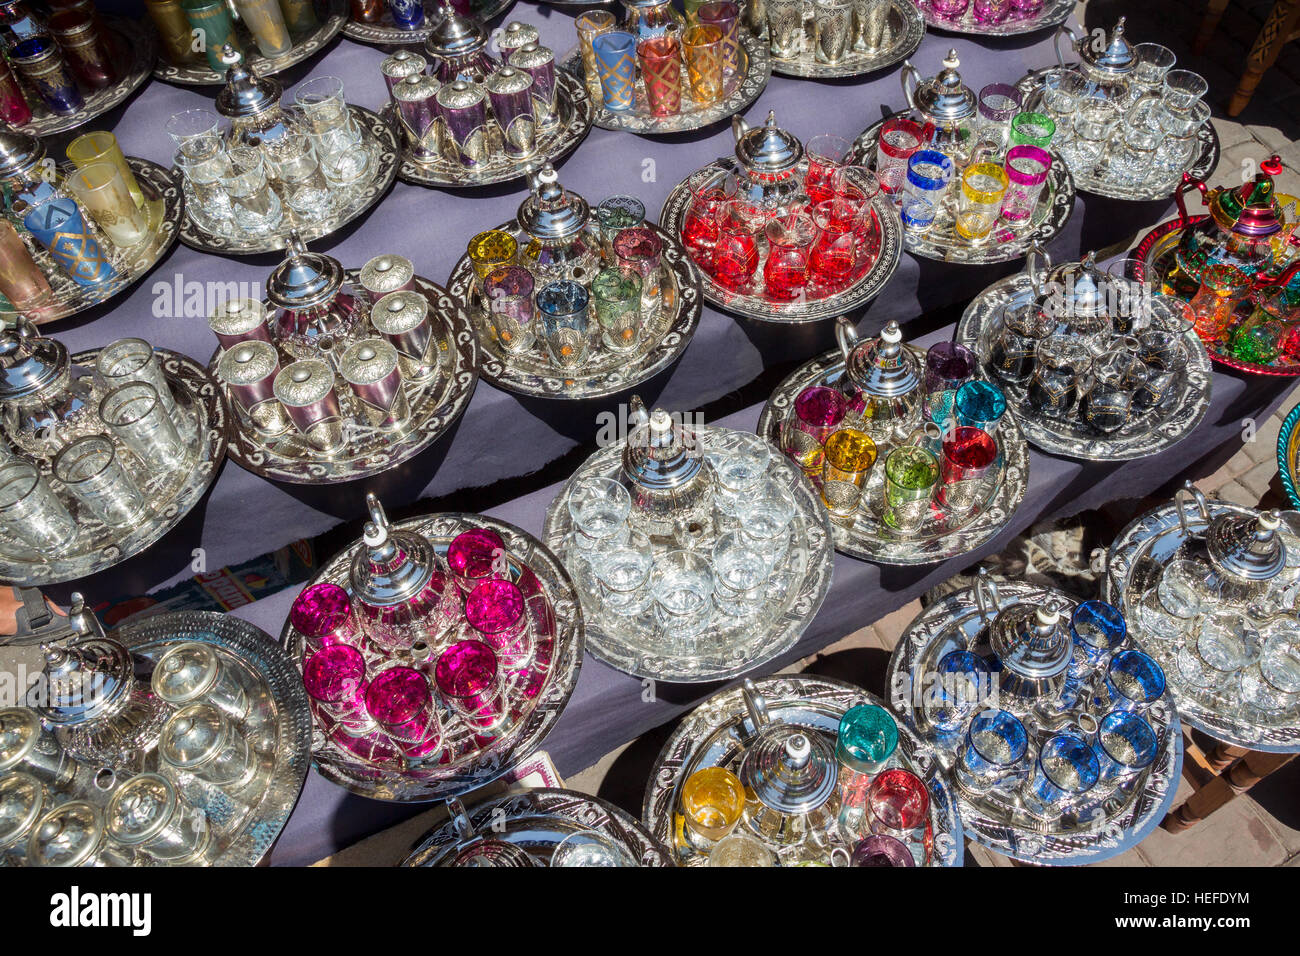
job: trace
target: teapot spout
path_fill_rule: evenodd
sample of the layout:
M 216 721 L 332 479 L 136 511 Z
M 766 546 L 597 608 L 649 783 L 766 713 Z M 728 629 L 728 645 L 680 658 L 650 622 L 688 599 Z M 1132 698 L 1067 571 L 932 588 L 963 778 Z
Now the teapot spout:
M 745 119 L 737 113 L 732 119 L 732 130 L 734 142 L 738 144 L 742 138 L 751 128 Z

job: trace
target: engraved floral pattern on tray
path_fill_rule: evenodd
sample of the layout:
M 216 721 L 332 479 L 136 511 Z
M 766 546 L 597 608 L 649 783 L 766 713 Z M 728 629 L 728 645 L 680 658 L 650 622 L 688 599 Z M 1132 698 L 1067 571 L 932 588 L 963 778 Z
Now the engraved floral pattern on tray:
M 1001 23 L 993 24 L 982 23 L 975 18 L 971 6 L 958 18 L 947 18 L 939 16 L 925 0 L 914 0 L 928 27 L 946 32 L 980 36 L 1013 36 L 1057 27 L 1066 20 L 1076 7 L 1074 0 L 1047 0 L 1039 12 L 1029 17 L 1017 17 L 1013 8 L 1011 15 Z
M 800 470 L 773 449 L 767 481 L 788 490 L 796 505 L 787 555 L 769 579 L 769 595 L 759 613 L 734 620 L 719 614 L 714 619 L 726 625 L 708 628 L 699 653 L 678 655 L 667 651 L 649 610 L 634 619 L 614 614 L 600 606 L 599 588 L 583 564 L 576 575 L 592 654 L 624 673 L 665 681 L 699 683 L 729 679 L 754 668 L 789 649 L 815 616 L 829 590 L 832 568 L 831 539 L 828 519 L 817 495 Z M 544 540 L 571 570 L 575 567 L 570 540 L 573 531 L 568 502 L 576 483 L 589 476 L 619 477 L 623 446 L 615 443 L 596 452 L 571 476 L 547 510 Z M 705 454 L 725 449 L 741 433 L 714 426 L 699 426 L 695 432 Z M 712 541 L 699 545 L 706 553 Z
M 1049 453 L 1091 461 L 1122 461 L 1151 456 L 1178 443 L 1192 433 L 1208 412 L 1211 396 L 1212 368 L 1204 346 L 1194 331 L 1187 330 L 1182 337 L 1187 351 L 1186 365 L 1177 379 L 1177 390 L 1158 406 L 1129 421 L 1124 427 L 1108 435 L 1096 433 L 1074 418 L 1067 422 L 1050 419 L 1036 412 L 1028 402 L 1024 386 L 1004 382 L 987 364 L 993 344 L 1001 329 L 1002 315 L 1008 305 L 1031 301 L 1034 295 L 1031 279 L 1022 273 L 995 283 L 971 301 L 958 324 L 954 340 L 980 355 L 980 376 L 1002 388 L 1031 445 Z M 1157 320 L 1171 326 L 1179 320 L 1174 306 L 1159 295 L 1152 300 L 1157 313 Z
M 533 574 L 542 589 L 525 603 L 537 650 L 527 670 L 512 672 L 506 693 L 511 715 L 495 737 L 477 735 L 441 703 L 444 748 L 426 761 L 391 760 L 373 763 L 341 750 L 317 729 L 313 742 L 313 761 L 321 775 L 355 793 L 376 799 L 407 803 L 446 800 L 489 784 L 534 751 L 554 726 L 575 688 L 585 645 L 583 618 L 574 586 L 564 568 L 550 550 L 525 531 L 500 520 L 477 514 L 441 513 L 395 523 L 395 529 L 417 531 L 430 539 L 443 561 L 452 538 L 471 528 L 488 528 L 501 536 L 510 565 Z M 357 541 L 327 563 L 309 584 L 329 581 L 349 590 L 349 567 L 361 543 Z M 302 637 L 286 620 L 280 639 L 301 668 L 305 650 Z
M 877 519 L 883 508 L 883 471 L 885 458 L 893 446 L 879 446 L 867 489 L 868 512 L 860 511 L 852 521 L 830 518 L 834 548 L 841 553 L 883 564 L 910 565 L 933 563 L 971 552 L 996 536 L 1006 527 L 1028 489 L 1029 459 L 1025 438 L 1014 415 L 1008 413 L 999 423 L 996 435 L 1000 454 L 977 498 L 978 504 L 960 517 L 945 518 L 936 507 L 917 534 L 902 536 L 892 533 Z M 779 385 L 763 409 L 756 432 L 779 450 L 781 424 L 790 417 L 796 398 L 805 388 L 816 385 L 837 386 L 845 372 L 843 354 L 835 349 L 798 368 Z M 924 353 L 914 347 L 910 347 L 922 362 Z
M 735 772 L 754 732 L 739 686 L 713 695 L 684 717 L 655 760 L 643 802 L 642 819 L 653 836 L 667 844 L 679 865 L 706 865 L 707 859 L 685 838 L 677 838 L 681 784 L 695 771 L 706 766 L 727 766 Z M 778 675 L 753 681 L 765 701 L 771 722 L 792 724 L 823 735 L 833 746 L 841 717 L 849 709 L 860 704 L 888 705 L 874 695 L 853 685 L 833 679 L 803 675 Z M 930 821 L 934 842 L 929 866 L 961 866 L 964 858 L 963 828 L 954 795 L 932 748 L 908 726 L 900 722 L 898 747 L 887 766 L 910 769 L 926 782 L 930 795 Z M 798 854 L 799 845 L 784 852 Z
M 805 37 L 800 55 L 792 58 L 771 57 L 772 72 L 779 75 L 817 79 L 826 79 L 856 77 L 883 70 L 895 65 L 913 54 L 919 46 L 925 34 L 925 22 L 916 5 L 910 0 L 891 0 L 886 29 L 887 40 L 879 51 L 872 53 L 847 50 L 843 58 L 835 64 L 817 62 L 813 49 L 812 40 L 805 22 Z
M 1136 844 L 1160 823 L 1172 803 L 1180 777 L 1182 758 L 1180 715 L 1168 695 L 1152 705 L 1143 715 L 1157 733 L 1157 754 L 1151 767 L 1123 786 L 1100 791 L 1076 813 L 1049 823 L 1024 811 L 1011 788 L 997 787 L 985 794 L 976 796 L 950 780 L 967 837 L 990 849 L 1021 861 L 1047 865 L 1076 865 L 1108 859 Z M 939 660 L 948 652 L 976 645 L 987 651 L 986 622 L 980 615 L 973 588 L 954 593 L 927 608 L 909 627 L 892 652 L 885 683 L 891 690 L 891 708 L 936 751 L 943 772 L 951 774 L 963 736 L 959 734 L 937 734 L 929 720 L 925 695 L 927 675 L 934 675 Z M 1002 608 L 1023 603 L 1060 608 L 1067 617 L 1076 603 L 1061 591 L 1015 582 L 997 582 Z M 1035 745 L 1049 738 L 1054 731 L 1037 725 L 1030 715 L 1018 709 L 1014 711 L 1026 726 L 1031 742 L 1025 764 L 1033 758 Z M 1070 667 L 1083 680 L 1098 674 L 1077 650 Z M 1010 700 L 988 701 L 988 707 L 1007 706 Z M 1133 647 L 1131 637 L 1120 647 Z

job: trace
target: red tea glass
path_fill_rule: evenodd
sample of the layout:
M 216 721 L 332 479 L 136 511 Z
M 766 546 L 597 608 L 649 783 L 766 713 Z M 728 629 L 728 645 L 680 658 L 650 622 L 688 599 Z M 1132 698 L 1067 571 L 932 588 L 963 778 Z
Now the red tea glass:
M 757 271 L 759 260 L 758 246 L 755 234 L 755 211 L 751 204 L 743 200 L 733 199 L 724 204 L 718 214 L 718 237 L 713 259 L 713 276 L 721 284 L 730 289 L 741 289 L 751 284 Z
M 792 417 L 783 422 L 781 439 L 783 452 L 797 463 L 810 476 L 820 474 L 824 458 L 823 443 L 843 424 L 848 412 L 848 399 L 837 389 L 826 386 L 811 386 L 802 390 L 796 398 Z
M 32 112 L 12 71 L 3 57 L 0 57 L 0 120 L 14 126 L 20 126 L 30 121 L 32 117 Z
M 871 833 L 893 837 L 908 846 L 916 862 L 924 864 L 928 857 L 929 845 L 929 795 L 924 782 L 911 771 L 895 768 L 883 772 L 873 780 L 868 796 L 867 807 Z
M 811 217 L 804 212 L 794 212 L 773 219 L 764 227 L 769 251 L 763 269 L 765 289 L 769 297 L 782 300 L 793 300 L 804 295 L 808 280 L 808 268 L 812 242 L 816 231 Z
M 481 730 L 494 728 L 506 714 L 499 678 L 499 668 L 496 654 L 486 643 L 476 640 L 465 640 L 452 645 L 439 658 L 435 668 L 435 680 L 440 694 L 447 703 L 470 727 Z
M 481 582 L 470 594 L 465 607 L 466 620 L 496 654 L 500 667 L 506 671 L 523 669 L 530 664 L 533 656 L 534 644 L 528 622 L 524 595 L 516 584 L 503 580 Z
M 691 175 L 686 182 L 691 198 L 682 229 L 682 241 L 697 263 L 707 270 L 712 270 L 714 252 L 720 234 L 719 217 L 722 208 L 737 196 L 737 179 L 732 175 L 719 173 L 716 169 L 702 169 Z
M 891 193 L 901 191 L 907 171 L 909 159 L 928 138 L 930 128 L 903 117 L 892 117 L 883 124 L 877 146 L 876 172 L 882 188 Z
M 865 207 L 860 202 L 839 198 L 832 198 L 816 205 L 811 212 L 816 231 L 810 257 L 810 268 L 813 280 L 832 289 L 842 288 L 850 282 L 858 270 Z
M 680 112 L 682 91 L 681 70 L 681 47 L 679 37 L 675 31 L 669 31 L 661 35 L 645 38 L 638 43 L 636 50 L 645 87 L 647 100 L 651 113 L 656 116 L 674 115 Z
M 505 564 L 505 547 L 502 538 L 495 532 L 488 529 L 477 528 L 465 531 L 451 541 L 447 556 L 448 564 L 460 589 L 467 594 L 483 581 L 508 576 L 508 570 Z
M 996 460 L 998 450 L 995 440 L 986 432 L 974 426 L 961 426 L 952 430 L 942 444 L 941 475 L 936 500 L 941 507 L 956 513 L 964 513 L 973 506 L 979 485 Z
M 323 582 L 304 589 L 295 600 L 290 613 L 290 621 L 295 630 L 303 635 L 307 648 L 314 652 L 329 644 L 347 644 L 359 647 L 364 645 L 364 638 L 352 617 L 350 597 L 342 587 L 329 582 Z
M 365 732 L 374 728 L 374 724 L 366 709 L 365 698 L 367 686 L 365 661 L 359 650 L 346 644 L 333 644 L 323 648 L 308 659 L 304 667 L 303 678 L 306 692 L 316 705 L 316 710 L 319 715 L 353 732 Z
M 410 758 L 421 758 L 437 752 L 441 747 L 442 729 L 432 691 L 427 676 L 411 667 L 397 666 L 381 671 L 371 682 L 365 696 L 367 710 L 400 751 Z
M 836 195 L 835 180 L 836 173 L 843 168 L 846 159 L 852 147 L 850 142 L 841 137 L 829 134 L 822 134 L 811 139 L 806 146 L 805 153 L 808 163 L 808 168 L 804 181 L 804 191 L 813 203 L 819 203 L 832 198 Z
M 1025 222 L 1033 215 L 1046 182 L 1052 161 L 1050 153 L 1036 146 L 1018 145 L 1008 150 L 1004 167 L 1009 183 L 1003 202 L 1000 215 L 1003 220 L 1013 224 Z
M 857 237 L 859 244 L 858 254 L 859 262 L 873 260 L 879 250 L 880 236 L 874 211 L 870 207 L 870 203 L 881 190 L 880 179 L 874 172 L 864 166 L 844 166 L 835 173 L 832 179 L 835 197 L 857 203 L 862 207 Z

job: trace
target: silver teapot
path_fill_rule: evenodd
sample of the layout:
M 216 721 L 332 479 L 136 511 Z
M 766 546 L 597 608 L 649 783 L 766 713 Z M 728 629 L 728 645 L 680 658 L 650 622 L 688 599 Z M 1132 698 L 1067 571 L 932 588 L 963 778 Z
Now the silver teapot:
M 841 316 L 836 320 L 836 337 L 845 362 L 845 370 L 839 385 L 848 399 L 850 409 L 862 428 L 878 443 L 905 441 L 921 423 L 921 414 L 924 392 L 922 371 L 918 359 L 903 342 L 901 330 L 897 322 L 891 321 L 876 339 L 860 340 L 848 318 Z
M 5 436 L 16 446 L 37 458 L 51 457 L 55 451 L 84 434 L 103 431 L 97 415 L 99 391 L 88 371 L 72 364 L 67 348 L 59 341 L 41 336 L 28 320 L 20 318 L 0 331 L 0 418 Z
M 333 367 L 348 345 L 363 337 L 363 316 L 340 261 L 331 256 L 310 252 L 295 231 L 287 240 L 286 257 L 270 276 L 267 285 L 267 298 L 276 311 L 271 321 L 276 340 L 295 359 L 321 358 Z
M 623 455 L 620 480 L 628 488 L 632 506 L 629 519 L 632 527 L 654 539 L 684 542 L 703 539 L 711 526 L 715 483 L 712 470 L 694 432 L 661 408 L 649 413 L 638 395 L 630 399 L 630 429 Z
M 1027 253 L 1025 270 L 1035 294 L 1034 306 L 1048 319 L 1046 334 L 1078 336 L 1087 342 L 1094 354 L 1108 346 L 1115 332 L 1113 313 L 1119 299 L 1113 279 L 1097 266 L 1095 252 L 1090 252 L 1081 260 L 1068 262 L 1052 267 L 1050 256 L 1035 242 Z M 1039 270 L 1040 259 L 1046 270 Z
M 1131 88 L 1131 75 L 1137 63 L 1136 53 L 1125 37 L 1125 17 L 1120 17 L 1111 33 L 1099 40 L 1088 33 L 1080 34 L 1067 24 L 1062 23 L 1053 39 L 1058 63 L 1062 67 L 1069 66 L 1061 41 L 1068 37 L 1079 60 L 1077 70 L 1089 84 L 1091 95 L 1111 100 L 1121 107 L 1127 103 Z
M 227 64 L 226 82 L 216 97 L 216 110 L 231 122 L 225 139 L 233 146 L 261 147 L 284 139 L 292 125 L 290 117 L 282 106 L 283 86 L 275 79 L 259 75 L 252 67 L 246 65 L 241 54 L 227 44 L 222 51 L 222 62 Z
M 776 124 L 775 114 L 772 110 L 762 126 L 752 127 L 739 115 L 733 116 L 732 127 L 739 195 L 778 214 L 784 213 L 803 191 L 801 164 L 804 158 L 804 148 L 799 139 Z
M 429 73 L 441 83 L 450 84 L 460 79 L 481 83 L 501 65 L 488 53 L 489 35 L 482 22 L 471 16 L 459 14 L 448 0 L 441 4 L 438 21 L 425 43 L 424 50 L 430 64 Z
M 568 279 L 587 284 L 599 269 L 599 249 L 592 242 L 587 231 L 590 215 L 590 206 L 582 196 L 562 186 L 552 165 L 548 163 L 538 171 L 528 174 L 530 194 L 519 206 L 516 220 L 528 240 L 521 253 L 521 260 L 527 260 L 538 277 L 538 286 L 551 281 Z
M 926 128 L 928 137 L 922 148 L 934 149 L 947 155 L 959 167 L 969 163 L 975 142 L 979 121 L 977 113 L 978 102 L 975 92 L 962 81 L 959 71 L 960 62 L 956 49 L 950 49 L 942 64 L 943 70 L 932 78 L 922 78 L 918 70 L 906 60 L 899 78 L 912 118 Z

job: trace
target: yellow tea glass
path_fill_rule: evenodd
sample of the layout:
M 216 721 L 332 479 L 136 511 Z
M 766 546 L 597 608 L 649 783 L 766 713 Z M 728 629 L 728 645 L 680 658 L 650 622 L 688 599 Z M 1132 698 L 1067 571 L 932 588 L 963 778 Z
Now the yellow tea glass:
M 467 250 L 468 257 L 480 287 L 488 275 L 497 269 L 515 264 L 518 252 L 518 244 L 515 238 L 503 230 L 494 229 L 482 232 L 474 236 L 468 243 Z
M 1007 175 L 1001 164 L 982 162 L 969 165 L 962 175 L 956 226 L 959 237 L 970 240 L 979 239 L 987 236 L 999 219 L 1003 199 L 1009 184 Z
M 745 806 L 745 790 L 740 780 L 733 772 L 721 767 L 707 767 L 693 773 L 682 786 L 681 801 L 686 827 L 706 840 L 718 841 L 730 834 L 740 821 Z
M 683 46 L 692 96 L 699 105 L 708 105 L 720 99 L 723 94 L 723 34 L 717 26 L 698 25 L 688 28 L 683 36 Z
M 835 517 L 851 517 L 856 511 L 871 468 L 877 457 L 877 446 L 866 433 L 856 429 L 846 428 L 835 432 L 826 440 L 822 474 L 822 499 L 829 513 Z
M 84 167 L 97 162 L 110 162 L 118 169 L 137 207 L 143 209 L 146 203 L 146 199 L 113 133 L 108 131 L 95 131 L 78 136 L 67 147 L 66 154 L 76 167 Z
M 592 42 L 596 36 L 613 31 L 617 25 L 614 14 L 606 10 L 595 10 L 584 13 L 575 20 L 575 26 L 578 36 L 585 75 L 589 86 L 594 84 L 595 89 L 599 92 L 599 67 L 593 47 Z
M 98 162 L 74 170 L 67 178 L 66 185 L 113 243 L 120 248 L 130 248 L 145 239 L 149 233 L 147 217 L 136 205 L 117 167 L 109 162 Z
M 1189 303 L 1197 334 L 1204 340 L 1210 342 L 1226 337 L 1232 330 L 1237 310 L 1250 291 L 1252 283 L 1251 277 L 1241 270 L 1227 264 L 1219 264 L 1206 267 L 1202 274 L 1200 287 Z

